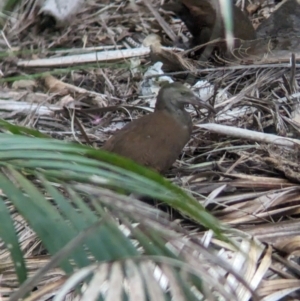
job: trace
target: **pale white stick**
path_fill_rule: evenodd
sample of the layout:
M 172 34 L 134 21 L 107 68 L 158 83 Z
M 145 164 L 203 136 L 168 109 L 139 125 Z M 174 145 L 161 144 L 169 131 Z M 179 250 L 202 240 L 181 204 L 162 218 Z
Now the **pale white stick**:
M 228 126 L 216 124 L 198 124 L 197 127 L 209 130 L 210 131 L 216 132 L 216 133 L 243 139 L 252 140 L 257 142 L 268 143 L 284 146 L 293 148 L 296 145 L 300 145 L 300 140 L 287 138 L 279 136 L 272 134 L 268 134 L 255 131 Z
M 118 60 L 148 55 L 150 54 L 150 47 L 139 47 L 139 48 L 116 50 L 102 51 L 91 53 L 73 55 L 58 57 L 40 59 L 30 60 L 22 60 L 18 61 L 17 65 L 24 67 L 51 67 L 60 66 L 58 67 L 66 66 L 70 66 L 76 64 L 88 63 L 105 62 L 114 60 Z M 162 47 L 162 49 L 181 51 L 181 49 L 165 47 Z

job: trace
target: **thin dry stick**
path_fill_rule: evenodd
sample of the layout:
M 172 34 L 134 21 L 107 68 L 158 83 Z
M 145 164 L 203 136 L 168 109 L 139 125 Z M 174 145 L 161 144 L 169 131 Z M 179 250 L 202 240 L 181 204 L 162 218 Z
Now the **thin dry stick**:
M 150 11 L 153 14 L 157 21 L 168 36 L 173 42 L 176 41 L 176 36 L 170 27 L 160 15 L 158 12 L 152 5 L 149 1 L 150 0 L 143 0 L 144 3 Z

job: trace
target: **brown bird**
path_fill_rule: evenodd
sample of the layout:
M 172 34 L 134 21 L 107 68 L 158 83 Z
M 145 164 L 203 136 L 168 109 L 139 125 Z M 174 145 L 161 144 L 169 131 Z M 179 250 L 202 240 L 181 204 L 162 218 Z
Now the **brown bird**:
M 222 18 L 218 0 L 174 0 L 162 6 L 164 10 L 172 11 L 183 21 L 193 37 L 191 41 L 191 45 L 192 47 L 203 44 L 215 39 L 225 39 L 225 30 L 224 23 Z M 253 40 L 257 37 L 255 31 L 248 17 L 238 8 L 232 3 L 233 27 L 233 34 L 235 38 L 243 40 Z M 226 51 L 226 43 L 218 43 L 218 48 L 222 51 Z
M 201 101 L 191 90 L 179 83 L 167 84 L 161 88 L 158 94 L 154 112 L 133 121 L 128 124 L 106 141 L 102 149 L 131 159 L 140 164 L 156 170 L 158 172 L 163 172 L 170 168 L 180 154 L 183 148 L 190 138 L 192 131 L 192 121 L 189 113 L 184 110 L 185 104 L 201 105 L 212 111 L 215 111 L 211 106 Z

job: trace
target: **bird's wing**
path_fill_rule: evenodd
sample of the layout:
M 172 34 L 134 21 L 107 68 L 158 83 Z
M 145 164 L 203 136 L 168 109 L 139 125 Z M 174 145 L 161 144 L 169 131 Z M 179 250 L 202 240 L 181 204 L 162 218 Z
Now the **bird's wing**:
M 104 144 L 103 149 L 123 156 L 131 159 L 145 166 L 148 166 L 160 172 L 169 168 L 174 162 L 179 155 L 182 149 L 189 139 L 191 129 L 187 127 L 183 127 L 176 119 L 166 112 L 159 111 L 152 114 L 147 115 L 131 122 L 119 131 Z

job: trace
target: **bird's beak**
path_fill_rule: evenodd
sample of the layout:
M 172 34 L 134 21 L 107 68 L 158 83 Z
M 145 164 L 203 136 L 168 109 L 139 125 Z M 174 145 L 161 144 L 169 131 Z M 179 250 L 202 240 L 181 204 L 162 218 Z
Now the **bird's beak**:
M 205 102 L 195 95 L 193 96 L 188 98 L 183 101 L 186 104 L 190 104 L 194 105 L 198 107 L 203 107 L 207 109 L 209 111 L 213 111 L 211 112 L 216 113 L 215 109 L 207 102 Z

